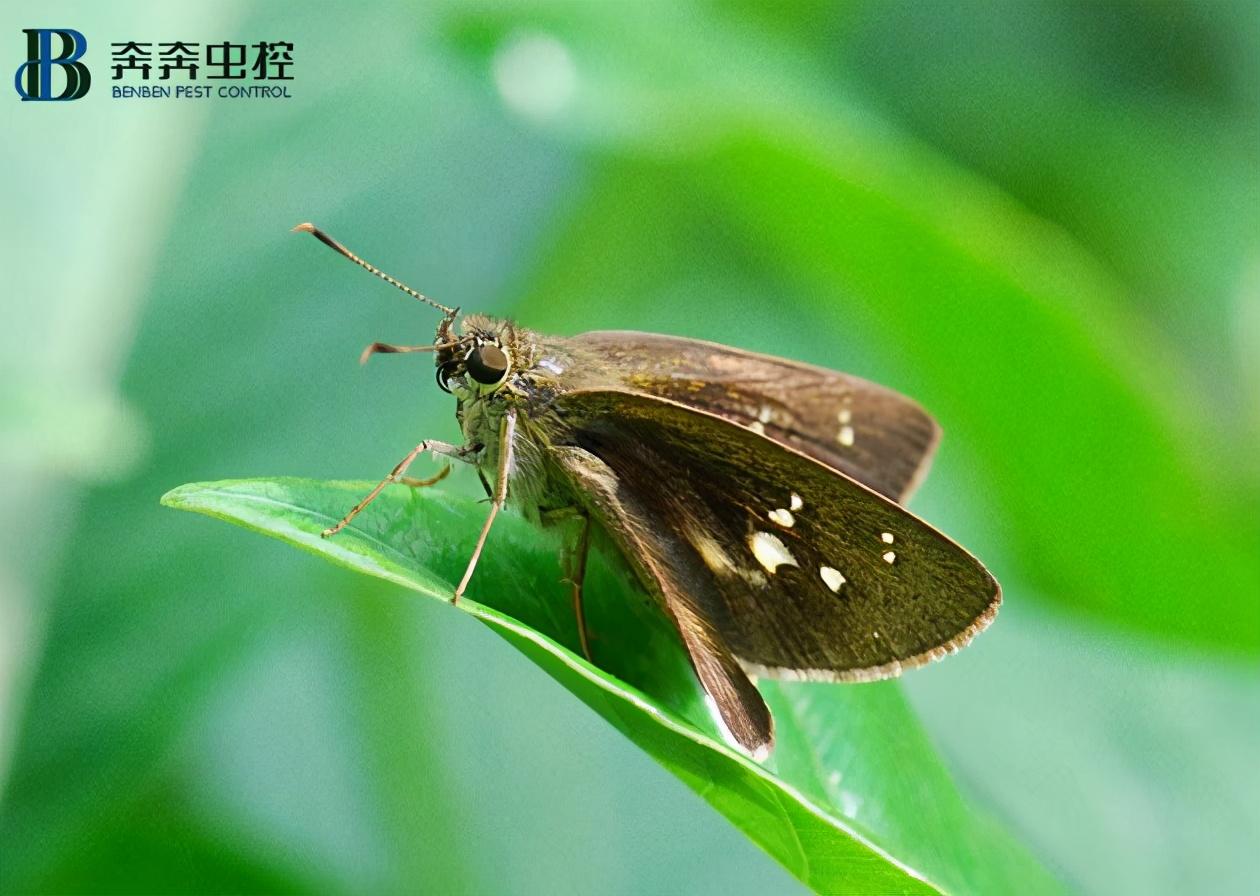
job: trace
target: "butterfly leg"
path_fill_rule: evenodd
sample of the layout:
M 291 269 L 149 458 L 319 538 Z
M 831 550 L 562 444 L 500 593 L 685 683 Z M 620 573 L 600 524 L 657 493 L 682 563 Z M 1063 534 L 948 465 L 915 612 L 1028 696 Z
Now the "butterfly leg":
M 516 419 L 516 411 L 512 408 L 508 408 L 501 423 L 497 473 L 490 509 L 465 572 L 452 597 L 452 603 L 456 605 L 463 594 L 474 571 L 494 520 L 506 500 L 508 488 L 508 474 L 512 468 Z
M 433 476 L 425 479 L 417 479 L 413 477 L 404 476 L 400 476 L 398 480 L 401 483 L 414 488 L 418 488 L 431 486 L 441 481 L 448 476 L 451 470 L 450 464 L 444 464 L 441 470 Z
M 424 441 L 418 445 L 366 496 L 357 504 L 335 525 L 324 530 L 320 535 L 325 538 L 332 537 L 343 529 L 370 503 L 374 500 L 387 485 L 398 482 L 403 482 L 414 487 L 431 485 L 445 477 L 449 472 L 449 465 L 436 476 L 426 480 L 419 480 L 404 476 L 405 472 L 419 455 L 426 452 L 466 460 L 466 455 L 472 452 L 471 448 L 433 441 Z
M 576 507 L 568 507 L 545 511 L 541 515 L 544 524 L 549 525 L 576 518 L 580 525 L 573 543 L 566 547 L 564 554 L 565 580 L 572 588 L 572 601 L 581 649 L 584 656 L 588 661 L 593 662 L 583 607 L 583 597 L 584 579 L 589 548 L 589 517 L 585 511 Z
M 570 569 L 569 578 L 572 588 L 572 597 L 574 613 L 581 647 L 584 656 L 589 662 L 593 662 L 585 619 L 583 604 L 583 595 L 584 579 L 589 546 L 589 518 L 583 513 L 580 517 L 580 532 L 575 550 L 571 559 L 572 565 Z

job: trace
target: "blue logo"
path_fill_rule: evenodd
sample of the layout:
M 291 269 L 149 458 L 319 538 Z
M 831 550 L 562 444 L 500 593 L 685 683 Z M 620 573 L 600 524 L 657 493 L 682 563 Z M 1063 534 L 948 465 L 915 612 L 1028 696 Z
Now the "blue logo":
M 86 65 L 78 61 L 86 53 L 87 41 L 83 34 L 72 29 L 22 29 L 27 36 L 27 61 L 17 69 L 14 82 L 16 91 L 23 101 L 67 101 L 80 99 L 87 94 L 91 83 L 90 73 Z M 65 80 L 65 89 L 58 95 L 53 96 L 53 68 L 61 67 Z M 54 35 L 61 39 L 60 55 L 54 55 L 53 46 Z

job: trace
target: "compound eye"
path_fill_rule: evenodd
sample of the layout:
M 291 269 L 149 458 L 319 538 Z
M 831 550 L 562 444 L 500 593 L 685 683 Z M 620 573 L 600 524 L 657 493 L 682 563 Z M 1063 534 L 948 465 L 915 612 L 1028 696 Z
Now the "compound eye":
M 508 372 L 509 362 L 506 353 L 493 344 L 484 344 L 474 348 L 465 358 L 465 367 L 468 374 L 478 383 L 489 386 L 498 384 L 504 380 Z
M 445 392 L 451 395 L 451 390 L 449 384 L 449 378 L 458 366 L 460 362 L 454 358 L 445 362 L 438 367 L 436 371 L 436 378 L 438 386 Z

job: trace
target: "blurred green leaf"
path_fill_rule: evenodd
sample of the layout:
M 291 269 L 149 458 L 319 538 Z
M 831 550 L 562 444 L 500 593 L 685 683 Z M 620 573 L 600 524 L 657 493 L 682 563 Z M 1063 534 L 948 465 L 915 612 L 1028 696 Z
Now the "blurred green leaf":
M 662 616 L 622 573 L 598 575 L 589 591 L 589 622 L 598 669 L 571 651 L 577 635 L 560 580 L 554 546 L 521 519 L 501 518 L 462 608 L 493 629 L 681 779 L 805 883 L 820 892 L 1054 892 L 1058 886 L 1018 845 L 964 803 L 892 682 L 856 687 L 765 682 L 762 687 L 776 716 L 779 744 L 763 768 L 721 743 L 683 653 Z M 371 487 L 369 483 L 329 483 L 292 479 L 260 479 L 189 484 L 164 495 L 163 504 L 220 518 L 275 537 L 348 568 L 391 581 L 432 598 L 447 601 L 486 513 L 485 504 L 429 490 L 388 489 L 336 539 L 324 539 L 318 534 Z
M 1228 353 L 1217 350 L 1231 329 L 1230 307 L 1241 277 L 1260 247 L 1260 21 L 1257 4 L 1232 0 L 1171 0 L 1159 3 L 1064 3 L 1059 0 L 1028 0 L 1014 5 L 970 1 L 929 5 L 901 0 L 880 0 L 849 19 L 847 35 L 819 27 L 815 53 L 839 63 L 864 92 L 877 98 L 918 134 L 998 184 L 1042 216 L 1061 225 L 1131 286 L 1123 300 L 1151 315 L 1214 380 L 1232 376 Z M 1218 389 L 1205 396 L 1218 409 L 1236 418 L 1244 409 L 1230 390 Z
M 903 685 L 911 702 L 964 784 L 1026 839 L 1055 858 L 1055 871 L 1079 892 L 1101 894 L 1240 894 L 1253 891 L 1259 870 L 1253 845 L 1260 842 L 1260 777 L 1255 772 L 1260 733 L 1260 667 L 1248 660 L 1166 650 L 1165 644 L 1028 601 L 1007 600 L 998 630 L 929 675 L 909 676 Z M 1016 598 L 1028 590 L 1008 581 Z

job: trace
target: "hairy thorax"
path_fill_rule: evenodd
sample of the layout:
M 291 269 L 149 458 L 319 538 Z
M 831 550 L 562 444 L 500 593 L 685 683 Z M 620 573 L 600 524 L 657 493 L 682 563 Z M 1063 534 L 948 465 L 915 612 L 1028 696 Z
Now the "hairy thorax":
M 578 496 L 571 495 L 567 478 L 549 461 L 550 450 L 556 447 L 555 436 L 564 430 L 553 418 L 554 412 L 535 394 L 526 394 L 524 389 L 502 391 L 493 395 L 463 398 L 459 403 L 458 414 L 466 446 L 481 446 L 473 458 L 486 483 L 497 481 L 500 459 L 500 432 L 508 406 L 513 406 L 518 414 L 511 466 L 508 470 L 508 503 L 532 521 L 545 521 L 549 512 L 576 506 Z

